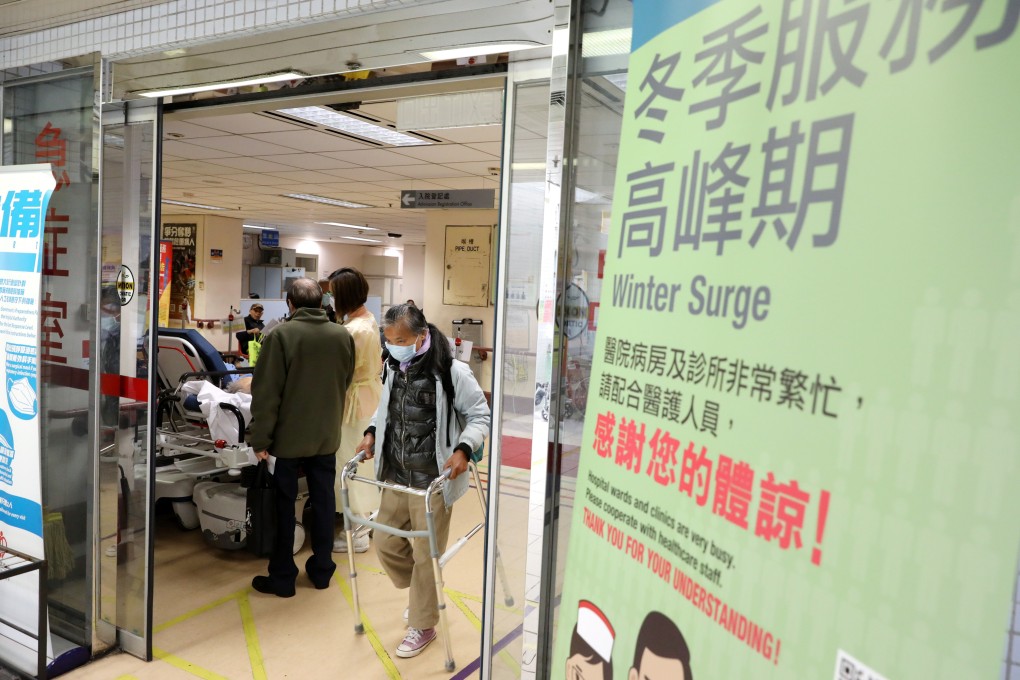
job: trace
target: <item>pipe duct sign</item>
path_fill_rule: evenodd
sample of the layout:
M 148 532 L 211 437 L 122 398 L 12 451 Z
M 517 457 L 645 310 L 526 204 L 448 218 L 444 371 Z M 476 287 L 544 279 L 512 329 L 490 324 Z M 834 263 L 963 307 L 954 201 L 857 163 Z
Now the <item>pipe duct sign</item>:
M 0 385 L 4 389 L 0 401 L 0 533 L 8 547 L 36 558 L 44 558 L 39 411 L 39 337 L 41 276 L 45 216 L 55 182 L 49 164 L 0 167 L 0 372 Z M 37 574 L 0 581 L 0 601 L 6 621 L 27 630 L 35 629 L 38 610 Z M 17 652 L 19 632 L 3 627 L 0 657 Z M 22 641 L 35 648 L 35 641 Z M 21 654 L 29 649 L 20 645 Z
M 1014 609 L 1020 524 L 1020 359 L 1020 136 L 1017 132 L 1020 3 L 944 3 L 805 0 L 801 2 L 635 0 L 633 42 L 604 275 L 555 654 L 556 672 L 572 677 L 652 678 L 1000 678 Z

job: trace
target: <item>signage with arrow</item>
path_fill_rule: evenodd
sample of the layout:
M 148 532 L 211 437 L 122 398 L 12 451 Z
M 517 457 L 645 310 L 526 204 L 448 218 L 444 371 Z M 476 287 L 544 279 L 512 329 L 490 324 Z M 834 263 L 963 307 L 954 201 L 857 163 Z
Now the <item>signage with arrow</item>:
M 418 191 L 414 190 L 402 190 L 400 206 L 403 209 L 491 209 L 495 207 L 495 189 L 471 189 L 467 190 Z

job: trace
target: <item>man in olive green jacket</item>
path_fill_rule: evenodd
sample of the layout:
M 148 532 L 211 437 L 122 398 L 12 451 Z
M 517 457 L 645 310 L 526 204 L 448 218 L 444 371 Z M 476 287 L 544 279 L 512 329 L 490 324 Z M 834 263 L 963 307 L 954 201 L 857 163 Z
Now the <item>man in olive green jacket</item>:
M 353 376 L 355 349 L 353 339 L 343 326 L 330 322 L 321 306 L 321 290 L 314 280 L 303 278 L 294 282 L 287 297 L 291 319 L 265 336 L 252 383 L 252 421 L 249 442 L 261 461 L 274 455 L 278 529 L 274 550 L 269 562 L 269 576 L 256 576 L 251 584 L 256 591 L 283 597 L 293 597 L 298 570 L 293 558 L 295 515 L 299 467 L 303 470 L 307 479 L 313 516 L 310 534 L 313 552 L 304 569 L 317 589 L 327 589 L 336 567 L 332 558 L 333 528 L 335 513 L 335 453 L 339 446 L 346 393 Z

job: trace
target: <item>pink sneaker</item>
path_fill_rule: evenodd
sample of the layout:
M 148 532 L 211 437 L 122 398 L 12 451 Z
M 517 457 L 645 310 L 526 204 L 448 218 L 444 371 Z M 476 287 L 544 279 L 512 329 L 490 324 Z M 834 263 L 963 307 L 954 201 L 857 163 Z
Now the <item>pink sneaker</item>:
M 401 658 L 411 658 L 420 654 L 425 648 L 429 644 L 436 639 L 437 633 L 435 627 L 422 630 L 409 626 L 406 636 L 396 650 L 396 655 Z

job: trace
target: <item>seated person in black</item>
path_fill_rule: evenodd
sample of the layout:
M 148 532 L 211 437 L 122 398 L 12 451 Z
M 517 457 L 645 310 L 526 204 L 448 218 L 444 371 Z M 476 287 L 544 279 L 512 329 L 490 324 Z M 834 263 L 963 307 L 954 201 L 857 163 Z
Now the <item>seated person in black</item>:
M 262 320 L 264 309 L 260 303 L 255 303 L 250 307 L 248 315 L 244 317 L 245 331 L 237 333 L 241 354 L 248 355 L 248 343 L 259 336 L 265 324 Z

